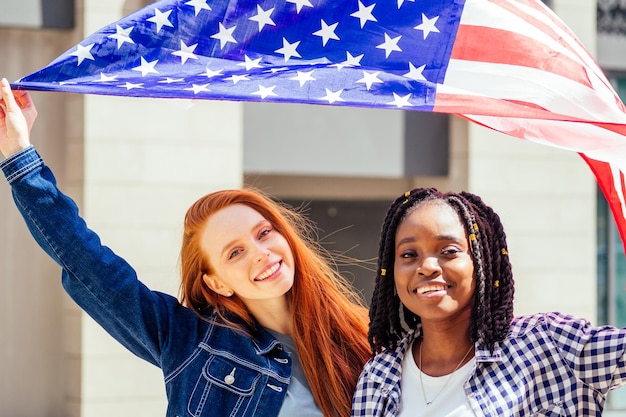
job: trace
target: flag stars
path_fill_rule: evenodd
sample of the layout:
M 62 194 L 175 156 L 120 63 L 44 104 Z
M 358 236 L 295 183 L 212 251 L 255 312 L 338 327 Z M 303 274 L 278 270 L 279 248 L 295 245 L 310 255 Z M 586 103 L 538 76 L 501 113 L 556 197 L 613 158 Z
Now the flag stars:
M 250 59 L 246 54 L 244 57 L 245 61 L 236 65 L 240 66 L 244 66 L 245 67 L 247 71 L 249 71 L 254 68 L 263 68 L 261 67 L 260 62 L 262 58 L 259 58 L 254 60 Z
M 322 45 L 325 46 L 329 39 L 339 40 L 340 38 L 334 33 L 339 23 L 335 23 L 329 26 L 322 18 L 321 23 L 321 29 L 313 33 L 313 35 L 318 36 L 322 38 Z
M 247 75 L 237 75 L 235 74 L 230 77 L 224 79 L 228 81 L 232 81 L 234 85 L 241 81 L 248 80 L 250 80 Z
M 367 71 L 363 71 L 363 78 L 360 79 L 355 82 L 359 83 L 363 83 L 365 84 L 368 91 L 369 91 L 373 84 L 378 83 L 382 83 L 382 81 L 377 77 L 380 73 L 380 71 L 375 72 L 371 73 Z
M 186 88 L 185 90 L 194 92 L 194 95 L 196 95 L 202 92 L 209 92 L 211 91 L 207 88 L 209 84 L 210 83 L 208 83 L 201 85 L 193 84 L 192 87 Z
M 401 52 L 402 50 L 397 45 L 402 36 L 400 35 L 394 38 L 391 38 L 386 32 L 385 35 L 385 42 L 381 44 L 376 46 L 376 48 L 380 49 L 384 49 L 385 51 L 386 58 L 388 58 L 391 53 L 391 52 L 396 51 Z
M 301 88 L 302 87 L 306 84 L 306 82 L 317 80 L 313 78 L 312 74 L 314 71 L 305 72 L 299 71 L 297 71 L 297 76 L 290 78 L 291 80 L 295 80 L 299 82 Z
M 118 77 L 117 75 L 109 76 L 108 76 L 102 72 L 100 74 L 100 79 L 94 81 L 97 82 L 109 82 L 116 81 L 117 77 Z
M 394 105 L 398 108 L 400 108 L 408 106 L 412 106 L 412 105 L 409 101 L 409 99 L 411 95 L 410 93 L 402 97 L 395 93 L 393 93 L 394 99 L 392 102 L 386 103 L 390 105 Z
M 222 69 L 215 71 L 208 68 L 206 68 L 206 71 L 200 75 L 206 76 L 207 78 L 211 78 L 222 75 Z
M 300 58 L 301 56 L 296 50 L 300 43 L 300 40 L 293 43 L 289 43 L 284 37 L 283 39 L 283 47 L 274 51 L 277 53 L 284 55 L 284 59 L 286 63 L 292 56 Z
M 440 33 L 439 29 L 435 25 L 439 17 L 439 16 L 429 19 L 426 15 L 422 13 L 422 23 L 414 27 L 414 29 L 423 31 L 423 38 L 425 41 L 427 37 L 431 32 Z
M 206 10 L 210 11 L 212 10 L 205 0 L 190 0 L 183 4 L 194 7 L 194 12 L 196 17 L 202 10 Z
M 346 60 L 340 63 L 332 65 L 335 66 L 340 70 L 345 67 L 353 67 L 360 66 L 360 62 L 361 60 L 364 56 L 364 54 L 359 55 L 355 57 L 350 52 L 346 52 Z
M 342 89 L 338 91 L 334 92 L 326 88 L 325 90 L 327 95 L 321 98 L 323 100 L 327 100 L 329 104 L 332 104 L 338 101 L 346 101 L 340 97 L 344 90 Z
M 220 40 L 220 48 L 223 49 L 226 44 L 230 42 L 233 43 L 237 43 L 232 34 L 236 28 L 236 25 L 230 28 L 226 28 L 220 21 L 219 26 L 219 32 L 211 36 L 211 38 Z
M 288 3 L 292 3 L 296 5 L 296 10 L 298 15 L 303 7 L 305 6 L 308 7 L 313 7 L 313 6 L 309 0 L 287 0 Z
M 427 65 L 423 65 L 421 66 L 416 68 L 413 64 L 409 62 L 409 72 L 403 75 L 406 77 L 416 81 L 425 81 L 426 79 L 422 74 L 426 66 Z
M 121 88 L 126 88 L 127 91 L 134 89 L 140 89 L 144 88 L 143 85 L 143 83 L 136 83 L 126 82 L 125 84 L 117 86 Z
M 269 96 L 277 96 L 277 94 L 273 92 L 273 91 L 276 86 L 266 87 L 259 85 L 259 90 L 251 94 L 260 96 L 263 100 Z
M 95 45 L 93 42 L 92 44 L 85 46 L 83 46 L 79 44 L 77 46 L 77 50 L 71 53 L 70 55 L 75 56 L 78 58 L 77 66 L 81 64 L 85 59 L 91 60 L 95 60 L 90 51 L 93 47 Z
M 360 25 L 362 29 L 368 20 L 369 21 L 377 22 L 377 20 L 372 13 L 374 8 L 376 4 L 374 3 L 369 6 L 364 6 L 362 2 L 359 0 L 359 10 L 351 14 L 350 16 L 360 19 Z
M 197 60 L 199 58 L 193 53 L 196 48 L 198 44 L 197 43 L 189 46 L 187 46 L 181 39 L 180 44 L 180 50 L 170 53 L 181 58 L 181 64 L 185 64 L 188 59 L 193 59 Z
M 399 10 L 404 3 L 404 0 L 397 0 L 397 6 Z M 414 2 L 414 0 L 413 0 L 409 0 L 407 1 Z
M 158 9 L 154 8 L 155 14 L 153 17 L 147 19 L 147 21 L 151 22 L 156 24 L 156 33 L 158 34 L 164 26 L 171 27 L 175 26 L 170 22 L 169 17 L 172 11 L 172 10 L 167 11 L 163 13 Z
M 150 61 L 152 62 L 147 62 L 144 57 L 141 57 L 141 65 L 137 67 L 132 68 L 132 70 L 141 72 L 143 77 L 151 73 L 158 73 L 158 71 L 154 68 L 155 66 L 158 62 L 158 60 Z
M 107 37 L 112 38 L 117 40 L 117 49 L 119 50 L 123 44 L 127 42 L 131 44 L 135 43 L 130 37 L 130 33 L 134 28 L 134 26 L 131 26 L 125 29 L 118 25 L 116 25 L 116 34 L 110 35 Z
M 275 22 L 271 19 L 271 15 L 274 10 L 274 8 L 269 9 L 265 10 L 259 5 L 257 5 L 257 15 L 250 17 L 249 20 L 257 22 L 259 27 L 259 32 L 261 32 L 265 25 L 270 25 L 275 26 Z

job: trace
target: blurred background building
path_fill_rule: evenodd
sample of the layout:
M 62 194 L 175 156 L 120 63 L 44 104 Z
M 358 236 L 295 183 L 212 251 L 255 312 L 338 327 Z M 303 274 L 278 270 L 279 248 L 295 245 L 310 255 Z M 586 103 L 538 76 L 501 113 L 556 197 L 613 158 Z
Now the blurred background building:
M 89 225 L 99 232 L 104 242 L 130 261 L 150 288 L 178 294 L 178 254 L 183 216 L 188 206 L 202 195 L 218 189 L 252 185 L 284 201 L 302 208 L 320 228 L 320 237 L 330 251 L 370 262 L 337 265 L 369 301 L 378 236 L 385 210 L 392 199 L 416 185 L 477 192 L 500 214 L 507 230 L 516 283 L 516 314 L 557 310 L 588 318 L 595 324 L 626 326 L 626 270 L 623 247 L 591 171 L 577 154 L 504 136 L 452 116 L 412 112 L 302 105 L 208 101 L 197 102 L 94 96 L 63 93 L 33 92 L 40 114 L 33 132 L 33 141 L 55 173 L 63 190 L 76 199 Z M 60 271 L 33 242 L 12 202 L 8 185 L 0 183 L 0 417 L 62 417 L 159 416 L 165 415 L 165 394 L 160 371 L 124 350 L 66 297 L 59 283 Z M 89 34 L 152 1 L 142 0 L 0 0 L 0 75 L 13 81 L 42 67 Z M 622 96 L 626 97 L 626 2 L 617 0 L 553 0 L 548 2 L 595 56 Z M 619 390 L 610 396 L 607 415 L 622 415 L 626 409 L 626 390 Z

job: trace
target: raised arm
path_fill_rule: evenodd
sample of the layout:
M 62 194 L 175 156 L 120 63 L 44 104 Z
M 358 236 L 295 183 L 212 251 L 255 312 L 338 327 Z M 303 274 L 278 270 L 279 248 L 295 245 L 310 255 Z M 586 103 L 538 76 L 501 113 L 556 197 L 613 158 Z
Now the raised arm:
M 30 145 L 30 131 L 33 125 L 37 115 L 37 111 L 29 94 L 25 91 L 12 91 L 9 83 L 6 78 L 2 78 L 0 91 L 1 95 L 0 106 L 0 152 L 7 158 Z

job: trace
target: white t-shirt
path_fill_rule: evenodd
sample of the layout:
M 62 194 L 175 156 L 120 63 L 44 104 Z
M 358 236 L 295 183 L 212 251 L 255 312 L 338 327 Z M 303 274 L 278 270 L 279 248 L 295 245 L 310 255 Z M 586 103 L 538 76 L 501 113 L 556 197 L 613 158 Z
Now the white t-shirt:
M 422 373 L 423 388 L 420 381 L 420 370 L 415 362 L 413 355 L 409 349 L 403 360 L 402 368 L 400 410 L 397 417 L 476 417 L 471 409 L 462 385 L 467 381 L 475 365 L 474 358 L 451 375 L 446 375 L 439 377 L 433 377 Z M 427 400 L 433 403 L 428 406 L 424 399 L 423 389 L 425 390 Z

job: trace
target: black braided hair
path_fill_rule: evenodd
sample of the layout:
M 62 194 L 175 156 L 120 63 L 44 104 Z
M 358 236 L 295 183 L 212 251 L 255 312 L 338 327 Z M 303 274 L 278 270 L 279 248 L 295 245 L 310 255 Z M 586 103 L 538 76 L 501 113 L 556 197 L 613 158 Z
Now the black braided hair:
M 374 290 L 370 307 L 370 321 L 368 339 L 373 352 L 378 353 L 385 349 L 395 349 L 399 341 L 406 335 L 407 331 L 403 326 L 402 319 L 411 329 L 421 322 L 421 318 L 402 305 L 396 292 L 394 280 L 395 238 L 398 227 L 407 215 L 417 206 L 427 201 L 442 200 L 458 213 L 467 233 L 471 236 L 470 245 L 476 282 L 476 289 L 473 300 L 470 329 L 470 336 L 473 342 L 484 344 L 492 351 L 497 342 L 501 341 L 506 337 L 513 315 L 514 283 L 504 229 L 499 216 L 476 195 L 466 192 L 455 193 L 451 192 L 443 193 L 433 188 L 417 188 L 397 198 L 388 209 L 382 228 L 379 245 L 378 266 Z

